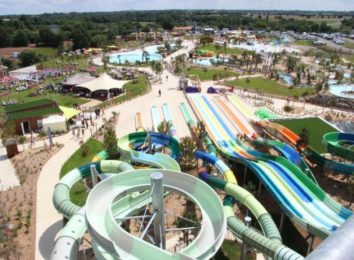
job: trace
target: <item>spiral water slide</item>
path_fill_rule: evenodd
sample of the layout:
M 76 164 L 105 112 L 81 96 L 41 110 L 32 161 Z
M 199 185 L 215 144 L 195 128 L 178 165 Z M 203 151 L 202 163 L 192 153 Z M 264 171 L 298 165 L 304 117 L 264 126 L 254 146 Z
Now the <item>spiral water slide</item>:
M 328 236 L 350 216 L 352 212 L 343 207 L 330 198 L 327 194 L 314 183 L 296 166 L 284 158 L 275 156 L 268 155 L 252 150 L 236 140 L 234 140 L 234 135 L 207 98 L 201 95 L 188 95 L 190 102 L 198 118 L 203 121 L 208 125 L 207 130 L 212 140 L 218 149 L 224 156 L 244 164 L 252 170 L 256 174 L 278 202 L 284 211 L 290 218 L 298 223 L 313 234 L 323 238 Z
M 107 160 L 98 161 L 76 168 L 64 176 L 56 186 L 53 198 L 54 205 L 58 211 L 70 220 L 62 230 L 56 240 L 51 259 L 76 259 L 79 246 L 84 233 L 88 230 L 92 238 L 92 243 L 96 258 L 101 259 L 204 259 L 212 257 L 221 245 L 225 235 L 226 221 L 222 208 L 222 204 L 218 196 L 208 185 L 189 175 L 181 173 L 178 163 L 169 156 L 156 153 L 155 155 L 141 155 L 145 153 L 134 151 L 130 148 L 134 142 L 142 142 L 150 133 L 142 132 L 132 134 L 120 139 L 118 145 L 123 158 L 128 158 L 132 162 L 144 163 L 161 169 L 152 169 L 136 170 L 127 162 Z M 121 225 L 124 217 L 135 213 L 151 201 L 150 181 L 150 175 L 156 171 L 161 172 L 164 178 L 164 187 L 166 191 L 172 191 L 182 193 L 199 206 L 202 214 L 201 228 L 198 236 L 189 246 L 176 253 L 171 253 L 150 244 L 138 237 L 134 237 L 122 229 Z M 72 202 L 69 195 L 71 187 L 77 182 L 91 175 L 92 167 L 99 173 L 111 176 L 95 186 L 90 193 L 85 206 L 81 208 Z M 154 133 L 149 138 L 154 142 L 169 146 L 175 159 L 179 154 L 178 142 L 172 137 L 160 134 Z M 102 151 L 95 159 L 103 159 L 107 154 Z
M 353 156 L 351 151 L 350 144 L 354 142 L 352 139 L 354 135 L 347 133 L 330 133 L 325 135 L 323 141 L 326 145 L 328 150 L 339 156 L 342 156 L 347 159 L 351 158 Z M 331 169 L 335 172 L 351 175 L 354 174 L 354 163 L 343 163 L 328 159 L 324 156 L 319 153 L 313 148 L 309 145 L 306 149 L 306 156 L 314 163 L 326 169 Z M 296 146 L 298 141 L 300 138 L 298 135 L 286 127 L 274 122 L 268 121 L 258 121 L 256 124 L 275 136 L 278 137 L 283 138 L 294 146 Z

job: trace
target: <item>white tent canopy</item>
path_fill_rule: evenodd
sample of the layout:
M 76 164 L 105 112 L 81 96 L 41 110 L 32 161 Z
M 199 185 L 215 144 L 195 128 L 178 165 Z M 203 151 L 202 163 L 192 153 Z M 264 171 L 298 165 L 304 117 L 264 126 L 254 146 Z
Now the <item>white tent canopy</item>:
M 46 134 L 48 132 L 48 128 L 50 128 L 52 133 L 59 132 L 66 132 L 67 130 L 66 120 L 64 116 L 58 115 L 53 115 L 46 118 L 45 118 L 42 120 L 43 130 Z
M 81 84 L 80 84 L 76 86 L 79 87 L 85 88 L 91 91 L 91 93 L 95 91 L 103 90 L 107 90 L 108 91 L 111 89 L 123 89 L 123 86 L 130 80 L 115 80 L 110 77 L 107 73 L 104 73 L 97 78 L 91 81 Z

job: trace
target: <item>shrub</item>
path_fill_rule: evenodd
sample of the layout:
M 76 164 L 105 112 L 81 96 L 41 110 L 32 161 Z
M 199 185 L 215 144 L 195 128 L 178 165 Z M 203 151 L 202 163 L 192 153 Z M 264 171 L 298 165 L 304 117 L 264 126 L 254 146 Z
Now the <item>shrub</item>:
M 85 144 L 83 144 L 81 148 L 81 153 L 82 157 L 86 157 L 88 155 L 89 151 L 89 146 Z
M 248 83 L 252 82 L 251 81 L 250 78 L 246 78 L 245 82 Z

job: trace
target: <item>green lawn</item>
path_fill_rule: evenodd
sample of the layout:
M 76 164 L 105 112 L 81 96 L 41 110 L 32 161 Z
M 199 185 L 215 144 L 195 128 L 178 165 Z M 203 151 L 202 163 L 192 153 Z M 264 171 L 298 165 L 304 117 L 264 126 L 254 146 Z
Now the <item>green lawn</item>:
M 31 49 L 33 51 L 38 54 L 42 56 L 47 57 L 47 59 L 51 59 L 55 58 L 57 54 L 57 50 L 56 48 L 44 47 L 39 47 Z
M 201 81 L 202 81 L 214 80 L 214 76 L 215 78 L 216 74 L 219 79 L 227 78 L 231 77 L 236 76 L 236 73 L 226 70 L 214 68 L 206 68 L 194 67 L 190 67 L 186 69 L 182 72 L 190 76 L 197 75 Z
M 273 80 L 261 77 L 257 77 L 255 78 L 250 78 L 248 83 L 246 79 L 232 80 L 234 81 L 228 81 L 227 84 L 234 87 L 248 89 L 258 90 L 259 92 L 264 93 L 275 95 L 286 96 L 297 96 L 299 97 L 309 92 L 310 95 L 314 91 L 311 87 L 309 90 L 306 88 L 288 88 L 284 86 Z
M 37 93 L 36 89 L 30 89 L 20 92 L 15 91 L 17 90 L 13 90 L 11 94 L 8 96 L 0 98 L 0 100 L 5 100 L 14 99 L 19 101 L 19 103 L 25 103 L 38 100 L 41 99 L 49 99 L 53 100 L 59 104 L 57 105 L 71 107 L 76 103 L 77 104 L 83 104 L 89 101 L 81 98 L 74 97 L 73 95 L 69 94 L 63 95 L 63 94 L 46 91 L 45 91 L 44 95 L 42 95 L 32 96 L 34 97 L 28 96 L 32 93 Z
M 46 61 L 42 62 L 43 67 L 46 68 L 58 68 L 62 67 L 62 63 L 64 65 L 75 64 L 75 63 L 77 64 L 79 69 L 86 69 L 87 67 L 87 59 L 83 57 L 75 58 L 71 58 L 67 57 L 62 60 L 60 58 L 56 58 L 50 59 Z
M 325 153 L 326 149 L 322 142 L 323 135 L 330 132 L 337 132 L 337 130 L 320 119 L 318 118 L 308 118 L 304 119 L 299 119 L 277 120 L 273 120 L 276 122 L 287 127 L 296 133 L 297 133 L 298 135 L 305 126 L 308 130 L 310 134 L 310 145 L 316 150 L 320 153 Z
M 238 243 L 233 241 L 228 240 L 224 240 L 220 250 L 217 253 L 212 259 L 215 260 L 236 260 L 240 259 L 241 251 L 241 244 Z M 250 255 L 247 255 L 246 259 L 249 260 L 254 260 L 255 258 Z
M 344 41 L 346 42 L 342 45 L 347 48 L 354 49 L 354 43 L 350 41 Z
M 314 46 L 314 43 L 312 41 L 308 40 L 297 40 L 293 43 L 296 45 L 303 46 Z
M 91 138 L 85 143 L 89 148 L 88 154 L 84 157 L 82 154 L 82 148 L 80 147 L 64 164 L 61 169 L 60 176 L 61 178 L 70 171 L 75 168 L 84 164 L 91 162 L 92 158 L 98 153 L 103 150 L 103 144 L 96 140 Z M 77 182 L 70 190 L 70 198 L 72 202 L 80 206 L 84 206 L 88 194 L 85 186 L 81 182 Z
M 225 46 L 220 46 L 220 49 L 218 51 L 219 54 L 224 54 L 237 55 L 241 55 L 244 50 L 237 48 L 226 48 L 226 51 L 224 47 Z M 200 45 L 196 48 L 198 49 L 208 51 L 213 51 L 216 55 L 217 51 L 215 47 L 215 44 L 210 44 L 208 45 L 204 45 L 206 46 Z

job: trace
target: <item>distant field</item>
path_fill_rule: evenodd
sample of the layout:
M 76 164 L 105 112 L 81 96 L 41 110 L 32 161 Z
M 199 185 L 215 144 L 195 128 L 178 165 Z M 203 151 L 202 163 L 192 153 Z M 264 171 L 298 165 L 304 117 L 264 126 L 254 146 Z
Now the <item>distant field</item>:
M 213 80 L 214 79 L 214 75 L 217 75 L 219 78 L 220 79 L 232 77 L 237 75 L 235 73 L 231 71 L 226 71 L 222 69 L 208 68 L 207 69 L 196 67 L 190 67 L 192 68 L 185 69 L 184 72 L 185 73 L 191 76 L 193 75 L 197 75 L 201 81 Z
M 220 54 L 223 54 L 238 55 L 242 54 L 243 50 L 238 48 L 226 48 L 225 50 L 224 46 L 220 46 L 220 49 L 218 51 L 216 49 L 214 44 L 210 44 L 208 45 L 204 45 L 206 46 L 200 45 L 197 48 L 197 49 L 209 51 L 213 51 L 216 55 L 217 52 Z
M 0 56 L 6 57 L 10 57 L 14 52 L 19 52 L 19 53 L 25 50 L 30 50 L 35 52 L 40 55 L 48 57 L 48 59 L 54 58 L 56 55 L 56 50 L 55 48 L 41 47 L 12 47 L 10 48 L 0 48 Z
M 299 119 L 277 120 L 273 120 L 276 122 L 286 127 L 287 127 L 296 133 L 299 134 L 304 127 L 306 127 L 310 134 L 310 145 L 316 150 L 320 153 L 324 153 L 326 152 L 326 148 L 325 147 L 322 143 L 322 139 L 325 134 L 331 132 L 337 132 L 337 130 L 320 119 L 318 118 L 307 118 L 305 119 Z
M 333 16 L 329 17 L 322 17 L 324 18 L 317 16 L 310 16 L 309 18 L 305 16 L 295 15 L 282 15 L 283 19 L 288 19 L 303 20 L 312 21 L 318 24 L 320 24 L 323 22 L 328 23 L 326 24 L 334 28 L 339 28 L 341 24 L 341 21 L 346 18 L 349 18 L 349 16 L 347 17 L 337 18 L 333 18 Z M 269 19 L 275 21 L 279 21 L 279 19 L 277 19 L 275 15 L 271 15 L 270 14 Z
M 308 40 L 297 40 L 293 43 L 296 45 L 303 46 L 314 46 L 314 43 L 312 41 Z
M 347 48 L 354 49 L 354 42 L 350 41 L 344 41 L 346 42 L 342 45 Z
M 293 88 L 291 89 L 284 86 L 273 80 L 261 77 L 257 77 L 255 78 L 250 78 L 249 82 L 246 81 L 246 79 L 242 79 L 230 81 L 227 82 L 227 84 L 234 87 L 241 88 L 257 90 L 262 93 L 273 94 L 271 95 L 290 96 L 297 96 L 299 97 L 303 95 L 309 91 L 310 95 L 313 91 L 313 89 L 301 88 Z

